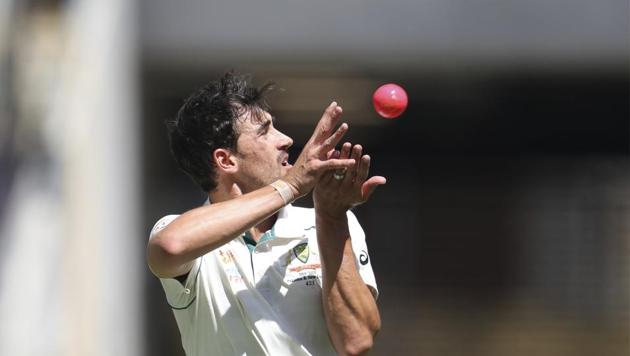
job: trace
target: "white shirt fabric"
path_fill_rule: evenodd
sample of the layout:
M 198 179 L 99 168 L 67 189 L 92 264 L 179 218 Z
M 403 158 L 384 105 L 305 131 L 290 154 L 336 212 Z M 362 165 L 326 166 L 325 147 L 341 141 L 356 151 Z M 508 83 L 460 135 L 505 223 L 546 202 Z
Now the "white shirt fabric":
M 184 284 L 174 279 L 160 279 L 168 302 L 172 308 L 181 334 L 183 347 L 188 356 L 219 355 L 336 355 L 335 351 L 329 338 L 323 312 L 321 295 L 322 275 L 316 235 L 314 210 L 289 205 L 280 210 L 274 229 L 276 238 L 257 244 L 252 254 L 241 236 L 201 257 L 197 258 Z M 364 233 L 353 213 L 348 212 L 348 222 L 353 250 L 356 257 L 356 265 L 360 275 L 376 296 L 378 291 L 370 261 Z M 152 235 L 174 220 L 178 215 L 169 215 L 159 220 L 151 231 Z

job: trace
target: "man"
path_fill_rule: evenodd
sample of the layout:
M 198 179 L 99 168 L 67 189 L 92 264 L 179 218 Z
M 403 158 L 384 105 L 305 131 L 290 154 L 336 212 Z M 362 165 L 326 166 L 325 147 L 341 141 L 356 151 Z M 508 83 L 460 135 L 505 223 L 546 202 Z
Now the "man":
M 271 85 L 255 88 L 244 77 L 228 73 L 223 78 L 204 87 L 189 97 L 173 121 L 168 123 L 172 151 L 181 168 L 208 193 L 209 203 L 179 215 L 167 216 L 158 221 L 152 231 L 147 250 L 149 267 L 162 283 L 169 304 L 174 312 L 187 355 L 295 355 L 364 354 L 371 348 L 374 336 L 380 327 L 380 318 L 376 303 L 377 288 L 369 261 L 364 233 L 349 208 L 366 201 L 377 186 L 386 182 L 384 177 L 368 177 L 370 157 L 362 154 L 361 146 L 344 143 L 339 151 L 335 147 L 349 128 L 345 123 L 337 126 L 343 109 L 334 102 L 326 109 L 313 134 L 293 166 L 288 163 L 288 150 L 293 141 L 275 128 L 264 99 Z M 294 207 L 289 203 L 313 191 L 314 210 Z

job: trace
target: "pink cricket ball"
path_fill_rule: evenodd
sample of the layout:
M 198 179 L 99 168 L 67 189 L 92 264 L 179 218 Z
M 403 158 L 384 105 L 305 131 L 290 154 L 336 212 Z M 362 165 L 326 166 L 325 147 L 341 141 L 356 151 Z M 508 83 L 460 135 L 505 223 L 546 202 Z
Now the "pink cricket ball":
M 401 86 L 393 83 L 389 83 L 381 86 L 373 93 L 373 102 L 375 110 L 381 117 L 388 119 L 393 119 L 398 117 L 406 110 L 408 103 L 408 99 L 407 94 Z

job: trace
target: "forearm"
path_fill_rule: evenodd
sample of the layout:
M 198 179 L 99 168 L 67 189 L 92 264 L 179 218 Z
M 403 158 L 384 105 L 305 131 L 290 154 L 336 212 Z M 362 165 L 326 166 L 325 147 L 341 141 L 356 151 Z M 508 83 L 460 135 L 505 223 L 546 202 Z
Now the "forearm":
M 147 249 L 148 261 L 152 271 L 161 278 L 178 276 L 186 272 L 187 264 L 197 258 L 232 240 L 253 226 L 275 213 L 285 205 L 283 199 L 273 187 L 266 186 L 260 189 L 233 199 L 196 208 L 184 213 L 151 238 Z
M 323 280 L 322 293 L 324 313 L 331 339 L 338 353 L 344 355 L 365 354 L 372 346 L 373 338 L 380 327 L 380 317 L 374 298 L 358 272 L 352 247 L 346 215 L 333 217 L 318 213 L 316 223 L 318 242 L 322 266 Z

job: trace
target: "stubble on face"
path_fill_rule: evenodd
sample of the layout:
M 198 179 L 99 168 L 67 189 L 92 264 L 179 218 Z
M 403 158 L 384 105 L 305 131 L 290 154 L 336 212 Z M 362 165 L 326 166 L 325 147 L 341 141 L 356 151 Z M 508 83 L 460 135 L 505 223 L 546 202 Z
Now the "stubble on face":
M 248 112 L 237 120 L 236 128 L 239 135 L 237 142 L 235 154 L 239 161 L 239 170 L 235 178 L 241 190 L 245 193 L 258 189 L 273 182 L 281 177 L 285 172 L 283 161 L 287 161 L 286 152 L 279 150 L 277 133 L 273 127 L 272 116 L 268 113 L 263 111 L 259 113 Z

